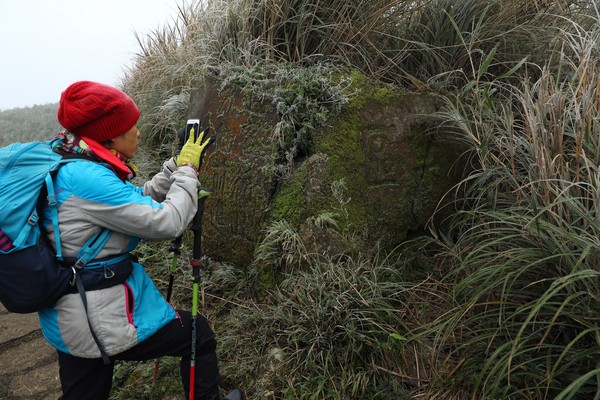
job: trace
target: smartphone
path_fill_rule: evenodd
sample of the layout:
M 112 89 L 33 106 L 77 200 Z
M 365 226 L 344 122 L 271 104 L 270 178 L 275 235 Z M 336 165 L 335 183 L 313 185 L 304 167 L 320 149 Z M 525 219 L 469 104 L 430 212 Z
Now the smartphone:
M 192 128 L 194 129 L 194 140 L 196 139 L 199 133 L 200 127 L 200 120 L 198 119 L 189 119 L 187 120 L 186 129 L 186 136 L 185 134 L 186 139 L 189 138 L 190 133 Z

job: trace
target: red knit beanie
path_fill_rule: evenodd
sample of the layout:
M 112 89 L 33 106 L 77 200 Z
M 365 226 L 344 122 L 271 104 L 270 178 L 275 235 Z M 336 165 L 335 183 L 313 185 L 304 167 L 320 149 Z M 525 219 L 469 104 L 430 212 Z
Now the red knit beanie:
M 133 127 L 139 118 L 140 112 L 132 99 L 119 89 L 104 84 L 87 81 L 79 81 L 71 85 L 62 93 L 57 116 L 60 124 L 66 129 L 82 137 L 91 139 L 101 143 L 112 139 L 124 133 Z

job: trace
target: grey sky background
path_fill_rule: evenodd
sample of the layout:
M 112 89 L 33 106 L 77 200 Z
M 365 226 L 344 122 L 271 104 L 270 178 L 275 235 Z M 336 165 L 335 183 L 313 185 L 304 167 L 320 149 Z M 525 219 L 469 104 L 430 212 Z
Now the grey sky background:
M 134 31 L 142 37 L 156 29 L 172 22 L 177 15 L 177 6 L 184 4 L 184 0 L 0 0 L 0 110 L 58 102 L 62 91 L 70 84 L 79 80 L 91 80 L 117 86 L 123 76 L 123 70 L 132 65 L 134 54 L 139 50 Z

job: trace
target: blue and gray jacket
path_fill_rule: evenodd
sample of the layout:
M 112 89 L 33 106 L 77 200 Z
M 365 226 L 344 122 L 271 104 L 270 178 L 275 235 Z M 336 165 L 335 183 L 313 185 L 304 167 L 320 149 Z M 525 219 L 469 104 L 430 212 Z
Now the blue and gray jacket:
M 177 167 L 174 158 L 163 164 L 162 170 L 142 187 L 137 187 L 128 182 L 122 182 L 107 165 L 83 160 L 68 163 L 60 168 L 54 180 L 55 189 L 58 205 L 58 217 L 62 251 L 64 256 L 74 258 L 87 240 L 103 228 L 111 229 L 113 233 L 97 258 L 108 259 L 121 256 L 133 250 L 141 239 L 158 240 L 169 240 L 181 235 L 192 220 L 196 212 L 199 183 L 195 171 L 189 167 Z M 128 349 L 145 340 L 177 316 L 171 305 L 166 302 L 140 264 L 134 262 L 132 272 L 125 282 L 103 289 L 86 291 L 90 324 L 109 355 L 117 354 Z M 100 352 L 91 334 L 79 293 L 70 293 L 63 296 L 53 307 L 39 312 L 40 324 L 46 340 L 59 351 L 85 358 L 100 358 Z M 49 210 L 45 210 L 43 216 L 48 238 L 54 244 L 54 234 Z

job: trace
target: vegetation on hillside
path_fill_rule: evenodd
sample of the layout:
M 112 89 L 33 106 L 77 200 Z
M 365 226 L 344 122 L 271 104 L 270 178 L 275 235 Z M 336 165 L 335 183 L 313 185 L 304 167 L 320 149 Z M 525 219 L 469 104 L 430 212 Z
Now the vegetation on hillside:
M 283 221 L 270 227 L 256 254 L 261 263 L 270 262 L 281 272 L 281 282 L 262 303 L 253 297 L 256 270 L 216 264 L 207 279 L 208 313 L 217 331 L 225 385 L 242 385 L 253 399 L 379 399 L 399 398 L 460 399 L 600 399 L 600 266 L 599 262 L 600 164 L 600 14 L 593 0 L 416 0 L 326 0 L 214 0 L 183 8 L 176 23 L 140 40 L 141 52 L 123 85 L 136 98 L 145 115 L 143 125 L 164 127 L 153 131 L 147 144 L 155 148 L 168 146 L 187 106 L 188 92 L 210 74 L 225 82 L 278 93 L 288 88 L 287 98 L 273 98 L 287 105 L 302 101 L 310 107 L 280 108 L 284 117 L 296 122 L 285 132 L 292 149 L 300 134 L 307 135 L 327 119 L 308 124 L 313 112 L 336 109 L 303 88 L 317 82 L 334 87 L 341 72 L 356 70 L 383 82 L 437 92 L 447 105 L 433 117 L 449 133 L 447 139 L 467 146 L 471 169 L 451 194 L 453 213 L 443 226 L 430 226 L 429 235 L 405 243 L 393 254 L 381 254 L 375 246 L 360 246 L 360 235 L 351 235 L 348 254 L 327 258 L 307 253 L 300 235 Z M 279 73 L 295 74 L 317 66 L 321 74 L 289 87 Z M 160 250 L 147 248 L 146 264 L 165 268 Z M 313 223 L 336 229 L 336 215 L 321 215 Z M 127 385 L 114 391 L 114 398 L 134 398 Z M 279 140 L 282 131 L 274 128 L 273 139 Z M 180 296 L 190 295 L 182 283 Z
M 58 103 L 53 104 L 39 105 L 23 108 L 18 108 L 0 111 L 0 147 L 16 142 L 41 141 L 49 140 L 53 137 L 62 129 L 59 124 L 56 117 L 58 107 Z
M 598 317 L 600 310 L 600 224 L 600 89 L 599 58 L 600 28 L 597 11 L 590 8 L 591 13 L 567 21 L 568 25 L 557 26 L 554 46 L 561 51 L 550 53 L 546 64 L 527 66 L 536 71 L 511 82 L 488 72 L 486 62 L 479 63 L 479 78 L 446 98 L 446 109 L 438 115 L 441 123 L 455 128 L 456 138 L 469 145 L 476 168 L 457 188 L 456 212 L 449 222 L 449 229 L 442 232 L 432 229 L 433 237 L 420 240 L 446 272 L 440 283 L 447 288 L 447 312 L 422 333 L 431 341 L 433 349 L 432 365 L 455 365 L 459 374 L 452 381 L 469 387 L 470 391 L 486 398 L 583 399 L 600 399 L 600 329 Z

